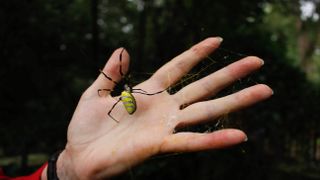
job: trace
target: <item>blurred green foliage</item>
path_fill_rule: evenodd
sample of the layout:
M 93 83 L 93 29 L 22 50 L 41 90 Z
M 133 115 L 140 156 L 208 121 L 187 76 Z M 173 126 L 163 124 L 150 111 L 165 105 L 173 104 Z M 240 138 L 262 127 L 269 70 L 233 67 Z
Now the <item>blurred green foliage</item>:
M 243 54 L 259 56 L 265 60 L 265 68 L 250 77 L 256 82 L 269 84 L 275 91 L 273 98 L 256 106 L 232 115 L 230 120 L 236 122 L 238 128 L 245 130 L 249 136 L 249 141 L 242 145 L 224 150 L 156 157 L 115 179 L 211 179 L 282 179 L 286 178 L 297 179 L 306 179 L 319 178 L 319 142 L 319 114 L 320 54 L 319 50 L 320 38 L 319 22 L 320 8 L 318 0 L 255 0 L 249 1 L 197 0 L 121 0 L 117 1 L 103 0 L 49 0 L 45 1 L 35 0 L 0 1 L 0 79 L 2 85 L 0 91 L 0 157 L 22 156 L 18 167 L 14 164 L 5 168 L 14 175 L 29 172 L 28 153 L 51 153 L 63 147 L 65 143 L 67 126 L 80 95 L 99 73 L 98 69 L 103 66 L 107 58 L 115 48 L 123 46 L 129 50 L 132 59 L 131 72 L 148 73 L 152 72 L 173 57 L 208 36 L 222 36 L 224 40 L 221 50 L 226 49 L 226 57 L 232 61 L 241 58 Z M 302 7 L 309 3 L 313 4 L 312 14 L 304 17 Z M 224 58 L 217 58 L 218 66 L 224 66 Z M 244 87 L 251 85 L 246 80 L 239 84 Z

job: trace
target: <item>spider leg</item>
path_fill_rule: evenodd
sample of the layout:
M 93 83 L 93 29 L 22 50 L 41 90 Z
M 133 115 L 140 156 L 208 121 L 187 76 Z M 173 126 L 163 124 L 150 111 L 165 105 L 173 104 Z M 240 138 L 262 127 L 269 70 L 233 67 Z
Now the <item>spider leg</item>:
M 121 100 L 123 98 L 120 97 L 117 101 L 112 107 L 109 111 L 108 114 L 108 116 L 114 120 L 115 122 L 119 123 L 119 121 L 114 118 L 111 114 L 112 111 L 115 107 Z
M 132 91 L 141 91 L 145 93 L 149 93 L 148 92 L 142 89 L 132 89 Z
M 98 91 L 97 91 L 99 96 L 101 97 L 101 93 L 100 95 L 101 91 L 113 92 L 112 91 L 114 90 L 110 89 L 98 89 Z
M 111 81 L 116 85 L 117 85 L 119 84 L 106 74 L 100 69 L 100 71 L 99 69 L 100 73 L 102 73 L 107 79 Z
M 142 94 L 150 96 L 154 95 L 159 94 L 167 90 L 167 89 L 162 90 L 154 93 L 149 93 L 144 90 L 140 89 L 133 89 L 132 93 Z M 133 91 L 136 90 L 140 90 L 143 92 L 137 91 Z
M 120 64 L 119 68 L 119 72 L 121 76 L 121 77 L 125 77 L 125 76 L 122 70 L 122 54 L 125 49 L 124 47 L 120 53 L 119 58 Z

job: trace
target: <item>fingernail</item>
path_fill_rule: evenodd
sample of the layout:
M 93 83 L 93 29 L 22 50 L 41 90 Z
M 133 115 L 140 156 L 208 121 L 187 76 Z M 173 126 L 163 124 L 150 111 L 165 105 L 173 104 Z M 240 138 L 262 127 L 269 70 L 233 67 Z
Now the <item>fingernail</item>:
M 217 39 L 218 39 L 220 43 L 224 40 L 223 39 L 222 37 L 217 37 Z
M 264 65 L 264 60 L 260 59 L 261 63 L 261 65 Z
M 248 141 L 248 137 L 246 136 L 244 140 L 243 141 L 243 142 L 247 142 Z

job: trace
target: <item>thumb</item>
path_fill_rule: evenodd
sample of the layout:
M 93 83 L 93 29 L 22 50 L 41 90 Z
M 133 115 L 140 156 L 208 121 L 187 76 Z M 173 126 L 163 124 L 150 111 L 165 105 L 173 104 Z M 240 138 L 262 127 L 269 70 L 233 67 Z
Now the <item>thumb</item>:
M 88 90 L 91 89 L 92 92 L 96 93 L 99 89 L 106 89 L 109 94 L 118 83 L 125 75 L 127 72 L 129 68 L 129 60 L 130 58 L 128 53 L 125 48 L 117 48 L 119 49 L 115 50 L 107 62 L 103 69 L 100 69 L 100 74 L 93 84 L 91 86 Z

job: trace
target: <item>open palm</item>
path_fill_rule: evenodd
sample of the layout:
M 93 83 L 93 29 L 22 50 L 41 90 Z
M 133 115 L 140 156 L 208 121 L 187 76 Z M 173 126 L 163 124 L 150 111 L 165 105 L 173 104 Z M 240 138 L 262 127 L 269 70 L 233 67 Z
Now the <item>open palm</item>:
M 174 132 L 176 128 L 206 122 L 222 115 L 248 106 L 272 96 L 272 91 L 267 85 L 255 85 L 231 95 L 213 100 L 206 100 L 236 80 L 263 66 L 263 61 L 255 57 L 247 57 L 185 87 L 177 93 L 170 95 L 166 91 L 152 96 L 140 94 L 133 94 L 137 103 L 137 111 L 131 115 L 127 113 L 122 103 L 117 104 L 110 114 L 120 122 L 118 123 L 108 116 L 108 112 L 120 97 L 112 97 L 108 91 L 103 97 L 98 95 L 97 90 L 103 88 L 113 89 L 115 84 L 100 74 L 96 81 L 86 90 L 82 96 L 68 129 L 68 141 L 65 149 L 60 156 L 58 162 L 58 176 L 70 179 L 103 179 L 122 172 L 151 156 L 159 153 L 197 151 L 224 147 L 240 143 L 246 140 L 246 136 L 242 131 L 235 129 L 225 129 L 209 133 Z M 151 93 L 163 90 L 175 83 L 202 59 L 206 57 L 216 49 L 221 42 L 221 38 L 208 38 L 176 57 L 161 68 L 149 79 L 135 87 Z M 120 63 L 119 56 L 122 49 L 118 49 L 113 54 L 102 71 L 118 83 L 121 77 L 119 70 Z M 121 64 L 124 72 L 128 71 L 129 61 L 129 54 L 124 50 Z M 189 105 L 182 109 L 183 105 Z

